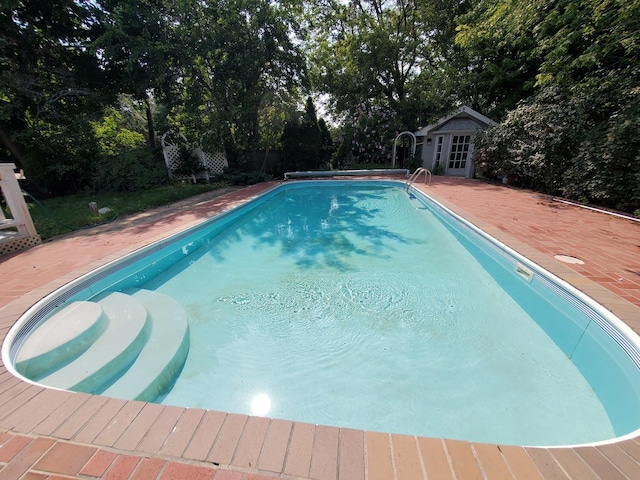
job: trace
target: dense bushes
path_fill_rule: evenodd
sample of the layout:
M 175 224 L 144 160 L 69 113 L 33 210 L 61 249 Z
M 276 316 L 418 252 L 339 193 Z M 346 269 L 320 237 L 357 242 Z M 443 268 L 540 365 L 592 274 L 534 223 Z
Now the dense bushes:
M 517 183 L 547 192 L 626 211 L 635 211 L 640 204 L 640 3 L 615 0 L 532 0 L 522 1 L 497 0 L 490 2 L 476 2 L 458 38 L 460 44 L 479 61 L 470 78 L 482 85 L 481 80 L 497 83 L 507 93 L 512 92 L 511 79 L 530 83 L 530 94 L 515 107 L 505 105 L 509 111 L 500 126 L 480 135 L 476 142 L 478 163 L 481 172 L 490 177 L 508 176 Z M 487 95 L 487 109 L 499 110 L 500 96 Z M 516 61 L 504 54 L 505 48 L 515 53 Z M 503 75 L 496 75 L 494 70 L 497 65 L 503 66 Z
M 212 178 L 212 182 L 218 182 L 231 185 L 239 185 L 237 186 L 251 185 L 262 182 L 271 180 L 272 176 L 266 173 L 253 171 L 254 172 L 247 172 L 227 169 L 224 173 L 217 175 Z
M 90 185 L 95 159 L 99 157 L 99 146 L 88 123 L 84 122 L 78 122 L 73 125 L 64 125 L 40 122 L 39 129 L 27 129 L 19 136 L 20 140 L 25 147 L 26 154 L 23 158 L 23 164 L 30 186 L 34 189 L 33 193 L 40 197 L 65 195 L 85 190 Z
M 556 195 L 560 195 L 580 201 L 631 212 L 640 208 L 640 120 L 640 100 L 629 91 L 621 90 L 617 84 L 614 92 L 601 82 L 600 88 L 567 96 L 551 88 L 544 89 L 530 101 L 521 104 L 507 115 L 502 124 L 478 134 L 476 138 L 475 160 L 479 174 L 494 179 L 509 178 L 510 183 Z
M 115 155 L 107 156 L 98 159 L 95 166 L 95 171 L 92 181 L 92 188 L 98 191 L 111 191 L 116 192 L 135 191 L 153 188 L 167 183 L 168 179 L 165 165 L 160 152 L 156 152 L 155 157 L 148 149 L 142 148 L 123 151 Z
M 280 173 L 291 171 L 301 171 L 318 169 L 328 162 L 331 151 L 332 141 L 323 119 L 318 120 L 312 99 L 308 97 L 305 112 L 296 112 L 285 125 L 281 137 L 282 151 L 280 164 L 278 169 Z
M 121 110 L 113 108 L 107 108 L 101 121 L 91 122 L 95 136 L 100 148 L 100 153 L 94 159 L 93 173 L 89 187 L 96 191 L 103 191 L 122 192 L 143 190 L 159 186 L 168 182 L 168 177 L 162 154 L 159 149 L 150 150 L 146 145 L 145 136 L 141 133 L 131 129 Z
M 399 120 L 390 109 L 383 104 L 372 106 L 363 105 L 359 106 L 355 114 L 343 127 L 343 133 L 338 140 L 338 148 L 332 160 L 334 167 L 341 168 L 354 164 L 388 164 L 391 160 L 392 144 L 393 140 L 402 128 Z

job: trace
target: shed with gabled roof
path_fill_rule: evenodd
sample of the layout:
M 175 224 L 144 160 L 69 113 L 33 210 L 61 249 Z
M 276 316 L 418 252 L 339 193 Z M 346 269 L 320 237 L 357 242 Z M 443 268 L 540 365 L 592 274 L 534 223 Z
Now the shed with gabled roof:
M 436 173 L 453 176 L 462 176 L 468 178 L 472 178 L 474 174 L 474 167 L 472 162 L 473 146 L 473 136 L 479 131 L 498 124 L 492 120 L 467 106 L 462 106 L 452 113 L 440 119 L 433 124 L 423 128 L 416 132 L 417 146 L 416 154 L 422 158 L 422 166 Z

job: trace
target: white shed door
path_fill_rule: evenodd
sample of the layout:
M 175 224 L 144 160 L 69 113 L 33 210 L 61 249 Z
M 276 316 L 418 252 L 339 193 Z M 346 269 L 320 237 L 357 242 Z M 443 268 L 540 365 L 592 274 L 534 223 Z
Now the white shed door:
M 452 140 L 449 158 L 447 164 L 447 168 L 446 175 L 462 176 L 466 175 L 469 160 L 470 140 L 470 135 L 453 135 Z

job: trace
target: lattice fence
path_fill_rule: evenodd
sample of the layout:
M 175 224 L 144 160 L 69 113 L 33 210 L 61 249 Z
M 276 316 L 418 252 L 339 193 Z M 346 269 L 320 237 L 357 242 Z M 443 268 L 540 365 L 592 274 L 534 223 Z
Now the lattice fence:
M 182 134 L 169 131 L 162 136 L 161 141 L 164 159 L 170 178 L 180 180 L 189 180 L 196 184 L 196 179 L 195 175 L 180 175 L 175 173 L 180 167 L 182 165 L 180 151 L 181 144 L 187 146 L 188 146 L 188 141 Z
M 210 153 L 202 150 L 200 147 L 196 147 L 194 150 L 198 156 L 202 164 L 207 170 L 211 174 L 215 175 L 218 174 L 223 173 L 225 167 L 228 167 L 228 162 L 225 153 L 221 152 Z
M 41 239 L 39 235 L 33 236 L 22 236 L 16 235 L 16 238 L 0 239 L 0 256 L 11 253 L 38 245 L 41 243 Z
M 169 131 L 162 136 L 162 141 L 163 153 L 165 161 L 170 177 L 180 180 L 189 180 L 195 183 L 197 179 L 205 179 L 209 182 L 209 174 L 215 175 L 223 172 L 228 163 L 226 156 L 223 152 L 219 152 L 211 153 L 203 151 L 201 147 L 197 146 L 193 148 L 189 147 L 188 141 L 182 134 Z M 175 174 L 182 164 L 181 153 L 181 145 L 186 146 L 199 159 L 203 170 L 190 175 L 179 175 Z

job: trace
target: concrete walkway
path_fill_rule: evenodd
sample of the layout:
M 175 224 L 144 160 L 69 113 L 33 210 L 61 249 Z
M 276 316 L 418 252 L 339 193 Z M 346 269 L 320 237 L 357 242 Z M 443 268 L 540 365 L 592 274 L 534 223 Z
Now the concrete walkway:
M 357 479 L 617 479 L 640 479 L 640 438 L 594 447 L 564 448 L 525 448 L 361 431 L 219 412 L 174 407 L 43 389 L 18 380 L 2 366 L 0 370 L 0 479 L 43 479 L 48 478 L 269 480 L 274 478 Z M 432 186 L 420 188 L 487 232 L 599 301 L 640 333 L 640 223 L 569 205 L 533 193 L 470 180 L 435 177 Z M 209 195 L 120 220 L 109 225 L 70 234 L 26 251 L 0 258 L 0 334 L 3 338 L 19 316 L 42 297 L 90 270 L 241 203 L 273 185 L 265 184 Z M 584 265 L 565 264 L 553 258 L 558 254 L 580 258 Z

